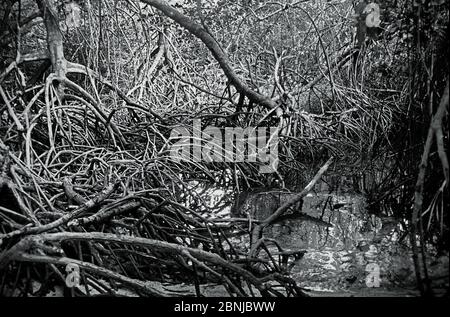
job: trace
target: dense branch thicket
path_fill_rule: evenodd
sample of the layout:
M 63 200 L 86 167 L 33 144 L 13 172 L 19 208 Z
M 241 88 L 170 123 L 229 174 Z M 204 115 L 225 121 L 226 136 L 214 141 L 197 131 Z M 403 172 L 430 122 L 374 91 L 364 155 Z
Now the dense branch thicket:
M 112 1 L 6 0 L 0 6 L 0 252 L 1 293 L 8 295 L 44 295 L 55 285 L 65 285 L 65 266 L 74 263 L 83 269 L 82 283 L 86 288 L 73 290 L 71 295 L 90 295 L 91 290 L 112 296 L 126 289 L 135 294 L 156 296 L 179 295 L 202 295 L 201 284 L 218 283 L 232 296 L 300 296 L 304 294 L 268 246 L 273 243 L 262 236 L 262 230 L 309 192 L 323 174 L 353 177 L 355 190 L 367 196 L 369 213 L 397 217 L 410 234 L 419 288 L 425 295 L 429 290 L 425 257 L 427 245 L 448 252 L 448 142 L 448 4 L 443 1 L 380 1 L 382 24 L 368 29 L 363 22 L 365 15 L 353 1 L 178 1 L 146 0 Z M 170 157 L 171 129 L 182 126 L 192 132 L 195 119 L 201 119 L 202 126 L 231 127 L 278 127 L 279 137 L 279 169 L 273 174 L 260 174 L 258 164 L 243 162 L 178 162 Z M 301 193 L 254 227 L 222 217 L 220 212 L 232 203 L 236 193 L 250 188 L 277 186 Z M 212 205 L 203 200 L 209 188 L 221 188 L 226 194 L 224 199 Z M 236 243 L 235 237 L 246 233 L 251 237 L 247 246 Z M 32 279 L 42 282 L 40 290 L 33 290 Z M 182 290 L 178 285 L 182 283 L 193 285 Z

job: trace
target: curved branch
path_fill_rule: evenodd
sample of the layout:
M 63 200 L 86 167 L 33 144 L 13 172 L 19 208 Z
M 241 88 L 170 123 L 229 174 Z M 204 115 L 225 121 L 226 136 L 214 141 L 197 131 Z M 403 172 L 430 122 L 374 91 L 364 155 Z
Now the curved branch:
M 162 122 L 164 122 L 164 119 L 154 111 L 139 104 L 128 97 L 126 93 L 121 90 L 116 86 L 109 81 L 101 77 L 98 73 L 91 69 L 81 64 L 75 63 L 68 61 L 67 63 L 68 67 L 67 69 L 67 73 L 77 73 L 86 75 L 91 76 L 101 83 L 108 87 L 113 91 L 117 93 L 120 98 L 124 100 L 125 103 L 142 111 L 145 113 L 149 113 L 158 119 Z
M 256 257 L 258 246 L 258 242 L 261 237 L 264 228 L 268 226 L 273 223 L 286 212 L 289 208 L 293 206 L 306 196 L 313 188 L 327 170 L 332 163 L 334 159 L 332 156 L 319 170 L 314 177 L 306 187 L 299 194 L 295 195 L 288 201 L 279 207 L 275 212 L 265 219 L 259 224 L 255 226 L 252 232 L 252 245 L 250 253 L 250 257 Z
M 150 296 L 159 297 L 166 297 L 176 295 L 166 291 L 165 291 L 159 283 L 150 281 L 145 282 L 131 278 L 102 267 L 100 267 L 91 263 L 64 257 L 54 257 L 43 255 L 36 255 L 23 252 L 20 252 L 14 256 L 14 260 L 23 262 L 40 263 L 45 263 L 57 265 L 62 265 L 75 264 L 85 270 L 90 271 L 99 275 L 119 281 L 129 286 L 134 289 Z
M 239 92 L 247 96 L 252 101 L 269 109 L 273 109 L 277 107 L 277 104 L 271 99 L 253 90 L 245 84 L 243 80 L 238 76 L 230 65 L 229 59 L 216 41 L 201 25 L 195 22 L 188 17 L 169 5 L 165 1 L 159 0 L 140 0 L 143 2 L 155 8 L 187 30 L 192 34 L 203 42 L 212 54 L 231 83 Z

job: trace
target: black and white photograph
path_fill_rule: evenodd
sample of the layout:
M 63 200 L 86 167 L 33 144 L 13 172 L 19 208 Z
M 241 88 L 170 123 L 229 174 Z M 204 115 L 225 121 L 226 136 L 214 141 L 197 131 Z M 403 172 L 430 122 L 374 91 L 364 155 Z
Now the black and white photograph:
M 216 312 L 231 313 L 280 312 L 283 304 L 329 298 L 449 298 L 449 273 L 449 0 L 0 0 L 0 298 L 51 298 L 140 297 L 148 303 L 163 303 L 162 312 L 209 314 Z

